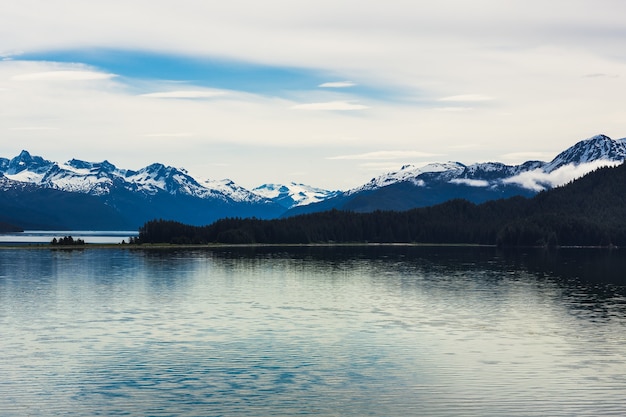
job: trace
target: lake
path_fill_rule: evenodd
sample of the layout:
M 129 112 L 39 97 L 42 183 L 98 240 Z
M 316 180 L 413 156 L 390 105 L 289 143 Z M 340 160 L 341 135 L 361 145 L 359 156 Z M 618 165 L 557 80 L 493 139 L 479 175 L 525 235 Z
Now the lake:
M 601 416 L 626 414 L 626 254 L 621 250 L 501 251 L 491 248 L 381 246 L 377 247 L 239 248 L 168 250 L 128 249 L 0 249 L 0 416 L 399 416 Z

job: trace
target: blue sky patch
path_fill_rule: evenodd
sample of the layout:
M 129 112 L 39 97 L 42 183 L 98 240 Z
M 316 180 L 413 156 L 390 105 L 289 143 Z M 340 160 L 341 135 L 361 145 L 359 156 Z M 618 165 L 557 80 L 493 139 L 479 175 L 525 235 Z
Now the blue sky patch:
M 177 82 L 208 88 L 233 90 L 271 96 L 292 97 L 299 92 L 317 90 L 321 94 L 345 95 L 367 99 L 389 99 L 395 95 L 392 91 L 381 88 L 364 86 L 344 75 L 339 75 L 301 68 L 269 66 L 246 62 L 205 57 L 195 57 L 184 55 L 162 54 L 144 51 L 101 49 L 81 49 L 22 54 L 15 59 L 26 61 L 43 61 L 86 64 L 128 79 L 153 80 Z M 328 83 L 338 83 L 352 81 L 354 85 L 344 88 L 324 88 L 319 86 Z

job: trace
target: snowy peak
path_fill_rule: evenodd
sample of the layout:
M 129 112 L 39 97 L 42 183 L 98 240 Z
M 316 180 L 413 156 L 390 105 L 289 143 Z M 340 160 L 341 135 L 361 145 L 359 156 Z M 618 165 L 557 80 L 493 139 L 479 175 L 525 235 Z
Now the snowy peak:
M 420 187 L 427 187 L 443 183 L 460 184 L 475 187 L 486 187 L 495 188 L 514 185 L 533 191 L 537 191 L 565 184 L 588 173 L 601 166 L 618 164 L 626 160 L 626 138 L 615 141 L 604 135 L 598 135 L 579 142 L 561 153 L 549 163 L 538 161 L 528 161 L 519 165 L 507 165 L 497 162 L 478 163 L 466 166 L 459 162 L 437 163 L 420 167 L 405 165 L 400 170 L 379 176 L 362 186 L 349 191 L 345 195 L 350 195 L 365 191 L 374 190 L 401 182 L 409 182 Z
M 340 193 L 337 191 L 331 191 L 313 187 L 308 185 L 292 182 L 287 185 L 281 184 L 264 184 L 251 190 L 261 197 L 266 198 L 275 202 L 283 207 L 288 209 L 294 207 L 316 203 L 335 196 Z
M 270 200 L 263 197 L 238 185 L 229 179 L 223 179 L 221 180 L 203 180 L 199 182 L 206 188 L 218 191 L 227 196 L 235 202 L 258 203 L 268 203 Z
M 28 151 L 23 150 L 20 154 L 9 161 L 6 171 L 7 174 L 11 175 L 15 175 L 24 171 L 28 171 L 37 174 L 43 174 L 53 163 L 38 156 L 32 157 Z
M 165 191 L 171 194 L 183 194 L 192 195 L 196 191 L 201 191 L 201 187 L 196 180 L 191 177 L 184 172 L 170 166 L 166 166 L 160 163 L 154 163 L 136 172 L 129 172 L 125 180 L 135 185 L 141 190 L 151 194 L 156 194 L 160 190 Z
M 293 182 L 286 184 L 264 184 L 251 191 L 239 186 L 229 179 L 217 180 L 193 178 L 186 170 L 156 163 L 136 171 L 118 168 L 107 160 L 100 162 L 89 162 L 76 159 L 60 164 L 32 155 L 25 150 L 12 159 L 0 158 L 0 175 L 17 184 L 32 184 L 37 186 L 110 198 L 136 193 L 151 201 L 157 201 L 152 196 L 161 195 L 179 196 L 218 201 L 232 208 L 236 202 L 248 207 L 255 205 L 281 210 L 276 204 L 285 209 L 317 203 L 335 197 L 347 198 L 362 192 L 370 194 L 378 189 L 398 183 L 407 183 L 416 187 L 415 193 L 435 193 L 444 188 L 449 195 L 460 192 L 463 186 L 480 187 L 490 192 L 517 192 L 520 188 L 524 192 L 534 192 L 565 184 L 601 166 L 615 165 L 626 160 L 626 139 L 613 140 L 603 134 L 579 142 L 561 153 L 550 162 L 529 161 L 519 165 L 508 165 L 498 162 L 490 162 L 465 165 L 459 162 L 433 163 L 424 166 L 404 165 L 399 170 L 378 176 L 362 186 L 345 192 L 331 191 Z
M 432 163 L 421 167 L 417 167 L 413 165 L 403 165 L 400 170 L 382 175 L 374 178 L 364 185 L 360 187 L 351 190 L 346 193 L 349 195 L 359 192 L 381 188 L 398 182 L 409 181 L 419 186 L 423 186 L 425 183 L 421 177 L 424 175 L 433 174 L 439 176 L 452 178 L 458 175 L 465 169 L 465 165 L 458 162 L 450 162 L 446 163 Z
M 559 154 L 549 163 L 543 168 L 547 172 L 551 172 L 563 166 L 570 164 L 579 165 L 600 160 L 615 161 L 622 161 L 626 159 L 626 145 L 623 140 L 615 141 L 604 135 L 598 135 L 591 138 L 581 141 Z
M 179 169 L 159 163 L 155 163 L 136 171 L 120 169 L 106 160 L 102 162 L 90 162 L 74 159 L 62 164 L 49 161 L 37 156 L 33 157 L 26 151 L 22 151 L 18 156 L 11 159 L 0 158 L 0 174 L 11 180 L 71 192 L 83 193 L 98 196 L 107 195 L 116 190 L 123 190 L 150 195 L 164 192 L 173 195 L 180 195 L 208 199 L 218 199 L 224 202 L 237 202 L 266 203 L 263 198 L 237 185 L 229 180 L 217 181 L 205 180 L 202 184 L 191 176 L 183 169 Z
M 89 162 L 75 159 L 72 159 L 65 164 L 66 168 L 73 170 L 77 173 L 88 173 L 92 175 L 100 175 L 123 174 L 123 172 L 118 172 L 117 167 L 106 160 L 102 162 L 98 163 Z

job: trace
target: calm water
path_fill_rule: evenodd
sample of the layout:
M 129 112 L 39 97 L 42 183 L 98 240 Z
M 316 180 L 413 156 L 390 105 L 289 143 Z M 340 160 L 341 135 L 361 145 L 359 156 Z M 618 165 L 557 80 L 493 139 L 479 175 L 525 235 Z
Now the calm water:
M 626 415 L 626 328 L 625 253 L 620 251 L 566 251 L 505 254 L 492 249 L 390 247 L 386 248 L 244 249 L 165 251 L 109 249 L 68 250 L 0 249 L 0 416 L 114 415 L 125 416 L 489 416 L 526 415 L 531 416 Z

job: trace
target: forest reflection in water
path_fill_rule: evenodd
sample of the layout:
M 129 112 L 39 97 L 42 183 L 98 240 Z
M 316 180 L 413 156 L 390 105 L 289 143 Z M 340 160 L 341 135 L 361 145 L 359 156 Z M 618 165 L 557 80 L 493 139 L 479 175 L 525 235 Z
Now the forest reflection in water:
M 256 247 L 181 249 L 0 250 L 0 352 L 0 415 L 240 415 L 253 416 L 332 415 L 355 416 L 459 415 L 616 415 L 626 412 L 622 397 L 626 389 L 626 293 L 622 274 L 626 262 L 620 250 L 575 249 L 511 251 L 475 247 L 366 246 L 329 246 L 321 247 Z

